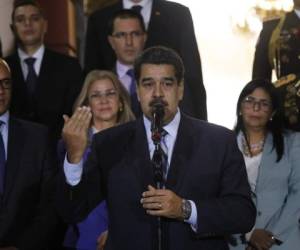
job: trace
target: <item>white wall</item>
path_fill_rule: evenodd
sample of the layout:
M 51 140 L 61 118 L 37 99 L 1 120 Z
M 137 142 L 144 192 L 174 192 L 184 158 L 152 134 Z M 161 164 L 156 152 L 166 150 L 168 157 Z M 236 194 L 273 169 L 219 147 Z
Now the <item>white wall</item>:
M 189 7 L 193 17 L 195 31 L 197 39 L 202 63 L 202 67 L 204 82 L 207 94 L 208 117 L 208 121 L 225 126 L 229 128 L 233 128 L 235 121 L 235 111 L 237 98 L 242 88 L 251 78 L 252 65 L 254 50 L 258 34 L 241 34 L 233 31 L 231 20 L 231 13 L 240 11 L 238 2 L 243 0 L 210 1 L 206 0 L 173 0 Z
M 10 24 L 13 1 L 14 0 L 0 0 L 0 37 L 2 44 L 2 51 L 4 56 L 6 56 L 9 50 L 12 48 L 13 44 L 13 36 L 10 29 Z

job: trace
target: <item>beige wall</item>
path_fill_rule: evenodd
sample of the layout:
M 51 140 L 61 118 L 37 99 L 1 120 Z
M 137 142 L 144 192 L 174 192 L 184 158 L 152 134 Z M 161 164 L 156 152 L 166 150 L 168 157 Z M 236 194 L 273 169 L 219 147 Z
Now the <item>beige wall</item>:
M 12 48 L 13 46 L 13 37 L 12 33 L 10 29 L 10 23 L 11 15 L 13 0 L 0 0 L 0 37 L 2 44 L 2 48 L 3 56 L 6 56 Z

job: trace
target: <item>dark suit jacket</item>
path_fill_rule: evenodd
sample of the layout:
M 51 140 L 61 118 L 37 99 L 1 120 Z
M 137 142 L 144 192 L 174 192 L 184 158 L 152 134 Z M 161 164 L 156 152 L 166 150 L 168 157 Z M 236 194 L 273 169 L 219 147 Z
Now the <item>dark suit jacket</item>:
M 20 59 L 17 53 L 10 56 L 6 59 L 12 71 L 13 85 L 13 91 L 10 112 L 18 117 L 40 123 L 47 126 L 52 134 L 57 139 L 60 137 L 63 120 L 62 115 L 65 114 L 72 115 L 72 107 L 75 100 L 81 89 L 82 83 L 82 72 L 79 64 L 77 60 L 68 56 L 46 49 L 43 58 L 37 85 L 35 91 L 33 108 L 28 100 L 27 87 L 23 75 L 20 63 Z
M 192 17 L 188 8 L 180 4 L 161 0 L 153 0 L 152 12 L 148 29 L 148 38 L 146 42 L 146 48 L 157 45 L 161 45 L 172 48 L 179 53 L 183 60 L 186 72 L 185 75 L 185 92 L 183 101 L 181 105 L 182 110 L 186 113 L 197 118 L 207 120 L 206 99 L 206 92 L 203 84 L 201 64 L 198 48 L 194 32 Z M 118 3 L 103 9 L 98 10 L 89 17 L 87 31 L 85 57 L 85 68 L 87 72 L 93 69 L 110 69 L 114 67 L 116 59 L 113 51 L 108 42 L 108 33 L 107 22 L 115 12 L 123 8 L 121 0 Z
M 260 35 L 256 48 L 253 66 L 253 72 L 252 77 L 253 79 L 258 78 L 265 78 L 271 80 L 272 68 L 269 62 L 268 54 L 269 48 L 269 42 L 274 29 L 275 29 L 279 22 L 279 18 L 274 20 L 267 21 L 263 23 L 263 28 Z M 285 63 L 281 62 L 281 75 L 284 76 L 293 73 L 300 73 L 300 57 L 299 59 L 300 51 L 300 43 L 295 43 L 294 47 L 289 56 L 289 62 Z M 283 25 L 282 30 L 289 30 L 289 32 L 291 28 L 296 28 L 300 29 L 300 20 L 294 11 L 287 13 L 285 21 Z M 298 53 L 294 52 L 298 51 Z
M 50 246 L 51 238 L 58 222 L 51 201 L 55 192 L 54 176 L 57 170 L 57 164 L 48 146 L 49 139 L 47 130 L 44 126 L 21 120 L 10 117 L 8 139 L 8 151 L 7 158 L 4 195 L 0 198 L 0 246 L 15 246 L 22 250 L 40 250 Z
M 184 198 L 193 200 L 196 204 L 198 216 L 198 232 L 194 232 L 189 224 L 173 219 L 163 219 L 163 233 L 165 249 L 172 250 L 206 250 L 229 249 L 224 239 L 226 234 L 233 232 L 248 232 L 252 227 L 255 220 L 255 209 L 250 197 L 250 192 L 242 156 L 237 147 L 234 134 L 229 130 L 197 120 L 182 115 L 168 175 L 166 186 L 180 196 Z M 65 184 L 65 177 L 62 176 L 60 197 L 57 204 L 61 213 L 69 222 L 82 220 L 92 208 L 96 206 L 101 199 L 106 199 L 108 205 L 109 223 L 109 235 L 106 250 L 139 249 L 147 250 L 154 249 L 157 218 L 147 215 L 140 202 L 141 196 L 149 184 L 154 185 L 152 168 L 149 153 L 145 130 L 142 119 L 104 131 L 94 137 L 91 154 L 84 168 L 81 182 L 75 188 Z

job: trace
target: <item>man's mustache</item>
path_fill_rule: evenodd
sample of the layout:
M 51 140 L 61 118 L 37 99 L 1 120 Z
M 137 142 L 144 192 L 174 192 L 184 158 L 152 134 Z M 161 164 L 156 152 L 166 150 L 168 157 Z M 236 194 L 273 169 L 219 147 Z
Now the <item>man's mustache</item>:
M 150 107 L 153 107 L 159 105 L 165 106 L 164 107 L 168 105 L 168 103 L 161 98 L 156 98 L 152 100 L 149 104 Z

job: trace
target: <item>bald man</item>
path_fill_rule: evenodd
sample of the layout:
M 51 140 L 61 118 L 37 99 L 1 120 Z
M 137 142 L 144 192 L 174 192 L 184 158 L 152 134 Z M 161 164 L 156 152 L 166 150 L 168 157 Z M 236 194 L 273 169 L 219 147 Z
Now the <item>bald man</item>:
M 5 61 L 0 58 L 0 250 L 29 249 L 35 250 L 52 249 L 50 243 L 55 241 L 51 238 L 58 221 L 51 204 L 52 197 L 54 192 L 54 177 L 56 170 L 56 163 L 55 159 L 48 149 L 48 131 L 44 126 L 21 120 L 14 118 L 9 112 L 9 108 L 12 92 L 11 70 Z

